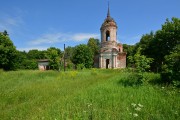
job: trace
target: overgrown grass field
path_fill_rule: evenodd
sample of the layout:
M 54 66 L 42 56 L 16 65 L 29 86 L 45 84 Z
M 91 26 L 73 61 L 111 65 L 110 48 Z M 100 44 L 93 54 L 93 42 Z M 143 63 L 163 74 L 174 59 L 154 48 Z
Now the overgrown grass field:
M 14 71 L 8 72 L 0 71 L 0 119 L 3 120 L 73 120 L 141 120 L 175 120 L 180 119 L 180 92 L 176 89 L 174 89 L 157 85 L 152 85 L 148 83 L 141 85 L 137 85 L 133 83 L 133 74 L 135 73 L 119 70 L 105 70 L 91 69 L 93 70 L 71 71 L 64 72 L 48 71 Z M 149 81 L 158 80 L 160 76 L 158 74 L 150 73 L 144 74 Z

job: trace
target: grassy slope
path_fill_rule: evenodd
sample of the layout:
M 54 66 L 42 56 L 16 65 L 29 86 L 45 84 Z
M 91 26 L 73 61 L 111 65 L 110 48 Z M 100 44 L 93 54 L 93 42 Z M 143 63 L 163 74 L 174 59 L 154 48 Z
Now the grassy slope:
M 134 119 L 167 120 L 177 120 L 180 116 L 180 96 L 178 92 L 171 90 L 163 89 L 155 86 L 145 85 L 137 87 L 127 86 L 123 86 L 120 81 L 124 78 L 130 77 L 131 73 L 127 73 L 116 70 L 94 70 L 90 71 L 86 70 L 77 72 L 73 71 L 64 73 L 62 73 L 51 71 L 47 71 L 43 72 L 39 71 L 22 71 L 4 72 L 0 72 L 0 119 L 6 120 L 15 119 L 46 119 L 53 119 L 51 120 L 60 119 L 80 119 L 84 120 L 89 119 L 98 119 L 96 120 L 105 119 L 119 119 L 121 120 Z

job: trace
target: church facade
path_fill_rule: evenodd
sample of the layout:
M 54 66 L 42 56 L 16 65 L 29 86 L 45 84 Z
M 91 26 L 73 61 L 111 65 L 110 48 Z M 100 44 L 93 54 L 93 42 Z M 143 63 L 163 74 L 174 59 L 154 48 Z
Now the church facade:
M 117 43 L 117 28 L 118 28 L 116 23 L 112 17 L 110 15 L 110 11 L 108 6 L 108 10 L 107 17 L 104 21 L 100 29 L 101 33 L 101 44 L 99 53 L 98 58 L 99 62 L 98 64 L 99 68 L 105 69 L 112 68 L 110 69 L 125 68 L 126 66 L 126 52 L 123 52 L 123 45 L 121 43 Z

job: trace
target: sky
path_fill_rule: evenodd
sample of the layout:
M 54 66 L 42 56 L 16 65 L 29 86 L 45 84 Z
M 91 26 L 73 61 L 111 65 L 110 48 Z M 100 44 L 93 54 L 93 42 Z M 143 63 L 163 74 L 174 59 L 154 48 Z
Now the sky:
M 108 0 L 0 0 L 0 32 L 7 30 L 10 38 L 18 50 L 24 51 L 33 50 L 31 49 L 45 50 L 50 47 L 54 47 L 59 48 L 63 50 L 64 43 L 68 46 L 75 46 L 81 44 L 87 44 L 89 38 L 91 37 L 100 39 L 100 28 L 105 19 L 107 15 L 108 5 Z M 180 0 L 109 0 L 110 9 L 110 13 L 111 17 L 115 20 L 118 26 L 118 32 L 117 41 L 123 44 L 127 44 L 132 45 L 138 42 L 144 33 L 145 34 L 161 29 L 161 25 L 164 24 L 167 18 L 171 20 L 172 17 L 180 18 Z

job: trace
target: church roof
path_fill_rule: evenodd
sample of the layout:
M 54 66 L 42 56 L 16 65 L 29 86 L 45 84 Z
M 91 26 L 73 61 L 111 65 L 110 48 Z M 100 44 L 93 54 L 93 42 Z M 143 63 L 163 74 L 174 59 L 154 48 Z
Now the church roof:
M 113 18 L 110 16 L 110 12 L 109 5 L 108 3 L 108 8 L 107 17 L 104 21 L 101 27 L 102 28 L 106 26 L 113 26 L 117 27 L 117 25 Z

